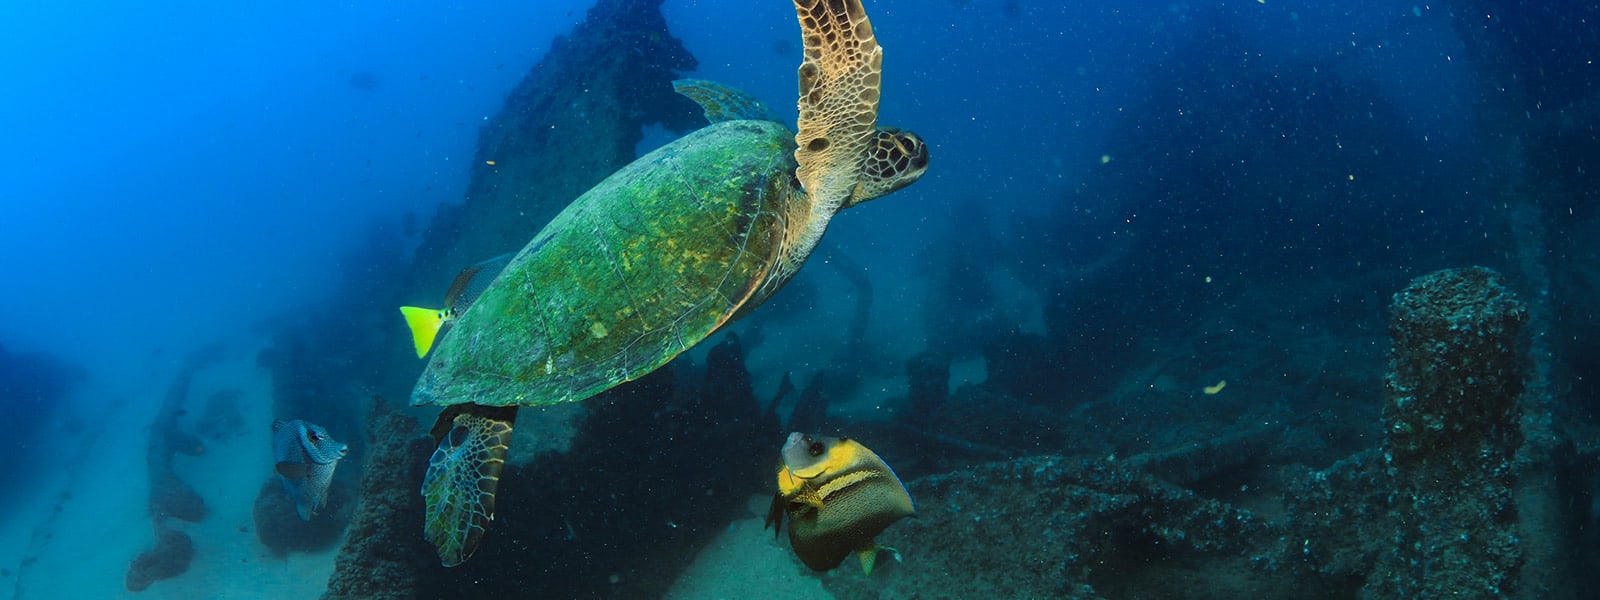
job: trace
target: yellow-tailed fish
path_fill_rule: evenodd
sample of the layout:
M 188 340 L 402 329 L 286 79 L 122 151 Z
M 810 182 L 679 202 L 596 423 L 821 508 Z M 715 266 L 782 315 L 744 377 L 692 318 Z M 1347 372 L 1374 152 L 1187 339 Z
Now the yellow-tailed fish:
M 453 280 L 445 295 L 442 309 L 407 306 L 399 307 L 411 331 L 417 356 L 421 358 L 427 355 L 441 330 L 466 311 L 516 254 L 508 253 L 466 267 Z
M 893 549 L 878 546 L 873 539 L 892 523 L 904 517 L 915 516 L 912 500 L 893 470 L 870 450 L 851 439 L 807 435 L 797 432 L 789 435 L 781 451 L 783 465 L 777 473 L 778 489 L 765 522 L 776 530 L 787 515 L 789 540 L 797 555 L 810 568 L 820 571 L 834 569 L 852 552 L 858 555 L 864 572 L 870 575 L 879 552 Z

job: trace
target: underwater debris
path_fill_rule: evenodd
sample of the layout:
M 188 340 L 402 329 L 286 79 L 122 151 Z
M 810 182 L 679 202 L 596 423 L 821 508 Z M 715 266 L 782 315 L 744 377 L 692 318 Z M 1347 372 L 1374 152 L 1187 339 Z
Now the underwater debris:
M 746 353 L 740 342 L 740 337 L 731 332 L 725 336 L 724 341 L 712 347 L 706 358 L 704 382 L 699 394 L 689 401 L 691 412 L 716 417 L 719 423 L 707 424 L 707 430 L 724 430 L 730 442 L 776 438 L 783 433 L 775 411 L 775 404 L 788 392 L 781 386 L 776 398 L 769 405 L 774 409 L 763 411 L 755 397 L 750 374 L 745 364 Z M 758 451 L 760 446 L 748 444 L 741 450 Z
M 187 534 L 173 529 L 166 523 L 167 518 L 197 523 L 207 517 L 208 511 L 202 498 L 191 486 L 178 477 L 172 466 L 173 455 L 186 445 L 194 452 L 200 449 L 198 438 L 177 429 L 177 421 L 183 412 L 182 405 L 187 398 L 195 373 L 220 360 L 224 354 L 221 344 L 211 344 L 195 351 L 186 357 L 183 367 L 170 385 L 154 420 L 146 450 L 149 487 L 147 509 L 156 533 L 156 545 L 133 560 L 125 579 L 125 584 L 130 591 L 141 591 L 156 581 L 177 576 L 187 570 L 194 553 L 194 544 Z
M 885 532 L 881 541 L 906 548 L 908 565 L 873 579 L 830 577 L 823 582 L 837 597 L 1006 596 L 1083 598 L 1132 597 L 1170 592 L 1174 585 L 1190 586 L 1199 597 L 1410 597 L 1467 593 L 1484 598 L 1511 595 L 1527 587 L 1521 567 L 1526 545 L 1539 543 L 1514 501 L 1515 454 L 1521 445 L 1517 405 L 1524 360 L 1518 338 L 1526 311 L 1495 274 L 1485 269 L 1460 269 L 1422 277 L 1395 297 L 1385 446 L 1360 452 L 1319 471 L 1299 464 L 1270 465 L 1295 458 L 1297 435 L 1281 421 L 1251 418 L 1232 432 L 1121 458 L 1030 457 L 967 467 L 907 480 L 921 518 Z M 993 414 L 1025 415 L 1027 405 L 985 386 L 966 385 L 940 413 L 938 423 L 961 423 L 971 433 L 999 426 Z M 1009 553 L 970 547 L 974 540 L 1005 539 Z M 1027 428 L 1001 427 L 1017 438 Z
M 949 394 L 949 381 L 951 360 L 949 356 L 937 351 L 924 351 L 908 359 L 906 365 L 906 373 L 908 381 L 908 397 L 909 411 L 907 420 L 914 423 L 930 421 L 943 406 Z
M 838 247 L 834 246 L 828 250 L 825 263 L 832 267 L 852 288 L 855 301 L 847 328 L 844 347 L 829 361 L 827 369 L 831 372 L 828 392 L 837 397 L 849 397 L 859 388 L 865 375 L 863 368 L 874 363 L 868 356 L 870 350 L 866 341 L 866 331 L 871 319 L 874 295 L 872 283 L 867 269 Z
M 967 383 L 958 386 L 929 422 L 921 425 L 933 431 L 960 431 L 963 438 L 977 444 L 1007 450 L 1012 457 L 1039 452 L 1039 449 L 1058 449 L 1066 447 L 1068 441 L 1066 429 L 1051 425 L 1064 419 L 1060 410 L 1049 407 L 1023 402 L 986 384 Z
M 746 411 L 756 403 L 749 373 L 744 364 L 745 351 L 737 334 L 730 332 L 724 336 L 721 342 L 712 346 L 706 355 L 704 393 L 697 401 L 704 405 Z
M 226 389 L 215 392 L 207 399 L 200 418 L 195 427 L 196 434 L 215 441 L 225 441 L 243 432 L 245 424 L 241 406 L 243 393 L 236 389 Z
M 1160 573 L 1161 558 L 1174 557 L 1191 565 L 1228 563 L 1232 580 L 1211 582 L 1208 597 L 1293 597 L 1297 582 L 1288 575 L 1250 569 L 1250 551 L 1272 547 L 1282 530 L 1248 512 L 1162 481 L 1121 461 L 1040 456 L 980 465 L 909 481 L 906 488 L 917 500 L 917 516 L 883 532 L 878 541 L 904 550 L 906 565 L 871 578 L 827 577 L 822 582 L 837 598 L 924 597 L 1091 598 L 1146 597 L 1172 591 L 1174 572 Z
M 327 598 L 391 599 L 449 597 L 467 586 L 482 596 L 513 595 L 535 586 L 550 597 L 657 597 L 702 546 L 725 528 L 728 516 L 747 509 L 750 496 L 770 485 L 772 435 L 761 417 L 762 409 L 746 387 L 697 385 L 702 380 L 748 381 L 748 375 L 726 371 L 745 367 L 730 355 L 716 375 L 680 362 L 587 401 L 588 416 L 571 425 L 577 430 L 567 449 L 505 466 L 513 474 L 500 489 L 518 500 L 497 514 L 493 545 L 486 543 L 474 560 L 453 569 L 440 569 L 435 550 L 415 530 L 425 510 L 415 487 L 434 447 L 412 419 L 376 399 L 367 426 L 371 436 L 357 505 Z M 513 568 L 535 555 L 541 557 L 539 569 Z M 649 543 L 617 544 L 640 535 L 649 535 Z M 734 406 L 730 398 L 745 398 L 745 404 Z
M 633 159 L 646 126 L 659 123 L 672 132 L 686 132 L 701 126 L 700 112 L 694 103 L 674 92 L 669 82 L 697 68 L 697 61 L 670 31 L 660 11 L 661 0 L 599 0 L 571 32 L 556 38 L 547 52 L 506 97 L 504 105 L 480 128 L 468 186 L 461 204 L 443 206 L 423 232 L 422 248 L 413 271 L 414 289 L 430 289 L 428 282 L 451 276 L 464 265 L 524 244 L 573 199 Z
M 330 578 L 324 599 L 398 600 L 422 597 L 419 580 L 438 567 L 431 548 L 416 532 L 413 523 L 423 511 L 422 502 L 410 483 L 421 479 L 423 465 L 432 445 L 419 434 L 418 421 L 396 410 L 382 398 L 374 396 L 369 402 L 366 422 L 367 444 L 360 483 L 360 500 L 349 519 L 349 534 L 339 552 L 334 573 Z M 335 493 L 329 506 L 339 497 Z
M 157 581 L 173 578 L 186 572 L 195 554 L 194 542 L 186 533 L 157 525 L 157 541 L 154 547 L 138 555 L 130 566 L 125 578 L 125 588 L 132 592 L 141 592 Z
M 164 518 L 173 518 L 190 522 L 199 522 L 207 516 L 208 510 L 199 494 L 173 470 L 172 461 L 175 453 L 195 455 L 204 450 L 197 437 L 178 429 L 178 420 L 182 413 L 182 405 L 187 399 L 195 373 L 222 358 L 221 346 L 211 345 L 196 351 L 186 358 L 184 368 L 175 376 L 151 425 L 151 432 L 146 451 L 146 459 L 150 489 L 147 510 L 157 524 Z
M 1442 270 L 1416 278 L 1393 298 L 1391 307 L 1389 371 L 1385 380 L 1384 458 L 1394 491 L 1390 503 L 1393 546 L 1383 554 L 1363 593 L 1372 598 L 1407 598 L 1469 595 L 1488 598 L 1513 593 L 1522 556 L 1515 523 L 1517 512 L 1512 489 L 1517 473 L 1512 462 L 1522 442 L 1519 404 L 1527 364 L 1518 338 L 1527 319 L 1526 307 L 1494 271 L 1481 267 Z
M 778 414 L 778 407 L 788 396 L 796 391 L 790 372 L 785 372 L 773 397 L 768 403 L 762 413 L 761 420 L 763 428 L 782 432 L 782 421 Z
M 150 483 L 151 489 L 148 502 L 148 512 L 156 520 L 170 518 L 188 522 L 200 522 L 208 515 L 208 510 L 202 498 L 193 488 L 170 470 L 151 475 Z
M 1069 377 L 1064 362 L 1056 359 L 1057 348 L 1052 346 L 1053 341 L 1041 335 L 1013 331 L 990 338 L 983 347 L 987 378 L 984 385 L 1027 403 L 1058 409 L 1065 405 L 1081 401 L 1079 393 L 1063 394 L 1061 381 L 1075 381 Z
M 801 391 L 785 425 L 788 429 L 795 430 L 812 431 L 825 430 L 829 422 L 828 415 L 829 398 L 825 391 L 826 371 L 818 370 Z
M 1483 267 L 1439 271 L 1418 278 L 1392 298 L 1390 332 L 1392 339 L 1386 387 L 1386 448 L 1397 468 L 1404 469 L 1415 463 L 1449 457 L 1473 459 L 1452 468 L 1475 470 L 1479 451 L 1496 452 L 1496 457 L 1508 460 L 1521 440 L 1517 420 L 1517 399 L 1522 389 L 1523 373 L 1518 338 L 1528 313 L 1514 292 L 1504 286 L 1500 274 Z
M 326 500 L 315 519 L 306 520 L 299 517 L 297 503 L 285 493 L 281 482 L 269 477 L 258 491 L 252 510 L 252 518 L 257 539 L 270 550 L 273 556 L 281 558 L 292 552 L 312 552 L 326 548 L 336 543 L 349 521 L 351 493 L 342 481 L 334 481 L 326 492 Z

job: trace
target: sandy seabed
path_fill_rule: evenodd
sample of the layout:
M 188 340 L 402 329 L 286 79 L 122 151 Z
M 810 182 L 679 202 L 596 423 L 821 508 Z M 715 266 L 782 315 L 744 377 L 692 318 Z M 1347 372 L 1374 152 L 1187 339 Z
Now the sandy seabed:
M 766 598 L 772 600 L 820 600 L 833 598 L 787 548 L 787 540 L 763 528 L 763 517 L 752 516 L 734 522 L 697 554 L 694 561 L 679 577 L 665 596 L 666 600 L 730 600 L 748 598 Z M 751 499 L 752 510 L 765 510 L 771 496 L 760 496 Z
M 0 594 L 19 600 L 67 598 L 216 599 L 247 598 L 315 598 L 321 594 L 334 567 L 338 544 L 324 551 L 275 557 L 257 540 L 252 512 L 256 495 L 272 471 L 270 444 L 271 380 L 255 366 L 256 348 L 234 349 L 223 362 L 197 372 L 179 426 L 190 432 L 211 393 L 231 387 L 242 391 L 245 430 L 223 442 L 207 440 L 203 455 L 174 457 L 174 470 L 201 495 L 210 514 L 198 524 L 170 520 L 171 527 L 189 534 L 195 544 L 195 556 L 186 572 L 136 593 L 128 591 L 124 581 L 131 561 L 154 544 L 155 533 L 146 509 L 149 489 L 145 456 L 151 422 L 178 369 L 176 365 L 132 367 L 121 373 L 100 373 L 78 389 L 75 406 L 82 406 L 82 432 L 62 442 L 60 467 L 37 479 L 35 488 L 0 523 L 0 565 L 9 571 L 0 581 Z

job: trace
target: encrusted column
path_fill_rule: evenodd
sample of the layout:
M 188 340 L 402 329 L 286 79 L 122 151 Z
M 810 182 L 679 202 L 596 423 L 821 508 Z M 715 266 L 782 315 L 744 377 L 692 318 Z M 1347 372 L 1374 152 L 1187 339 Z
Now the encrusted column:
M 1391 301 L 1391 342 L 1386 387 L 1384 459 L 1393 487 L 1389 505 L 1394 526 L 1392 552 L 1382 556 L 1365 589 L 1370 598 L 1493 598 L 1511 595 L 1522 556 L 1515 530 L 1517 510 L 1512 491 L 1515 455 L 1522 442 L 1518 404 L 1527 361 L 1518 337 L 1528 316 L 1524 304 L 1503 284 L 1499 274 L 1484 267 L 1443 270 L 1417 278 Z

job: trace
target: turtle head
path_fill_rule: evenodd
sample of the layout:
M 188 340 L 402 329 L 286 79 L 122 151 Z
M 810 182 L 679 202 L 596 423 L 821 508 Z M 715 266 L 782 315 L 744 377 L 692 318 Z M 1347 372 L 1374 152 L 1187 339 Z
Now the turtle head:
M 878 127 L 867 147 L 860 177 L 844 207 L 853 206 L 883 196 L 912 184 L 924 174 L 928 166 L 929 157 L 926 143 L 917 134 L 890 127 Z

